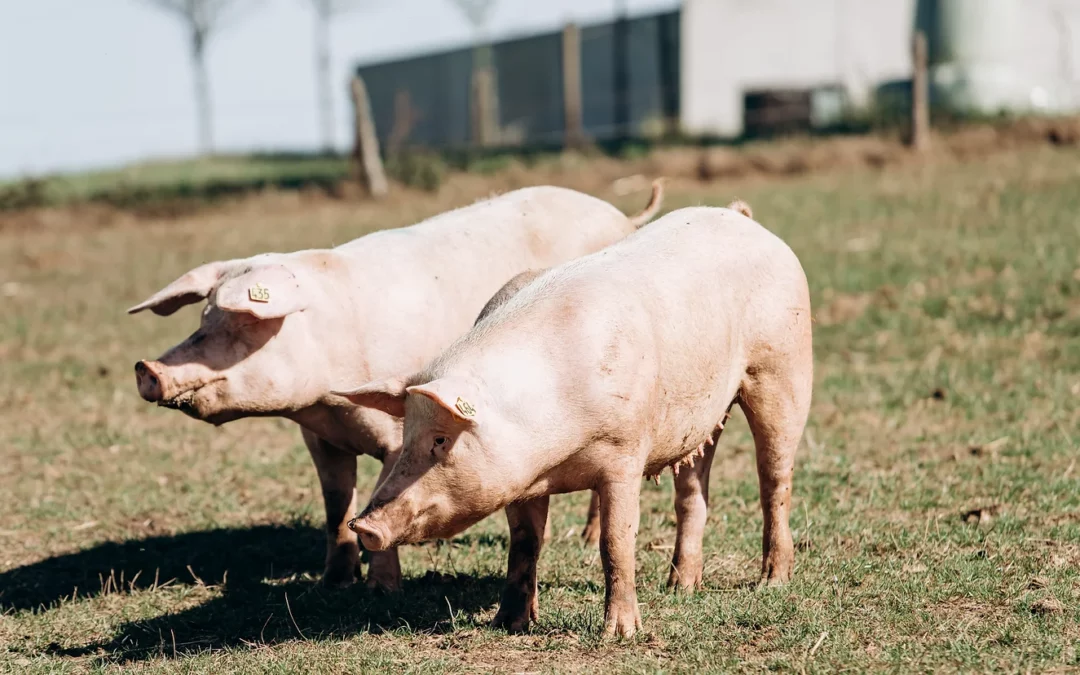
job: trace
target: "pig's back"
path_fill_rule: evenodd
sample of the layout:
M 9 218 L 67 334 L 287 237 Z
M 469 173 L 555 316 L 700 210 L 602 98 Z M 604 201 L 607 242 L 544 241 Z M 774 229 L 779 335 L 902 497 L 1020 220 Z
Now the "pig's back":
M 718 323 L 731 320 L 748 320 L 770 324 L 769 317 L 778 314 L 776 303 L 809 309 L 808 291 L 801 264 L 786 243 L 754 221 L 734 211 L 725 208 L 699 207 L 674 211 L 609 248 L 563 266 L 566 286 L 578 286 L 598 304 L 605 294 L 638 304 L 656 324 L 655 331 L 665 339 L 676 340 L 694 326 L 716 328 Z
M 710 433 L 734 397 L 752 355 L 776 340 L 790 339 L 795 313 L 804 312 L 804 325 L 809 326 L 809 298 L 801 265 L 787 245 L 755 222 L 729 209 L 693 208 L 673 212 L 609 248 L 554 269 L 512 298 L 481 332 L 508 345 L 525 338 L 532 341 L 532 349 L 558 371 L 562 388 L 550 400 L 575 399 L 574 408 L 589 409 L 588 421 L 603 420 L 610 428 L 585 430 L 589 436 L 626 434 L 628 441 L 647 433 L 660 455 L 649 460 L 662 466 L 692 449 Z
M 434 260 L 484 264 L 490 268 L 504 267 L 500 284 L 526 268 L 516 269 L 518 260 L 527 258 L 545 267 L 596 251 L 629 234 L 633 229 L 625 215 L 609 203 L 586 194 L 565 188 L 541 186 L 521 189 L 432 217 L 409 227 L 376 232 L 339 247 L 338 251 L 370 258 L 393 256 L 395 261 L 422 265 Z
M 605 293 L 627 295 L 618 314 L 606 317 L 624 336 L 624 345 L 638 362 L 654 361 L 654 373 L 648 368 L 632 368 L 629 359 L 623 360 L 628 379 L 624 384 L 641 394 L 639 414 L 649 419 L 660 466 L 694 449 L 712 430 L 734 398 L 747 370 L 760 355 L 782 349 L 785 341 L 809 338 L 809 298 L 805 276 L 798 259 L 784 242 L 751 219 L 729 209 L 693 208 L 671 213 L 610 250 L 591 257 L 592 265 L 582 265 L 586 283 L 598 283 Z M 631 348 L 635 341 L 642 345 L 638 351 Z
M 622 238 L 633 229 L 624 214 L 606 202 L 572 190 L 553 187 L 526 188 L 430 218 L 410 227 L 373 233 L 335 249 L 346 262 L 346 290 L 364 309 L 356 314 L 367 345 L 373 352 L 372 379 L 419 367 L 436 356 L 458 336 L 468 331 L 485 304 L 507 280 L 528 269 L 549 267 L 595 251 Z

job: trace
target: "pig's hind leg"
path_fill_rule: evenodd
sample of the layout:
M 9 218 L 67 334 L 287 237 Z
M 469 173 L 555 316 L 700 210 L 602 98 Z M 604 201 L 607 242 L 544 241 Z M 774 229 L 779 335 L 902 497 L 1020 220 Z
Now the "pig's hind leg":
M 722 428 L 718 427 L 713 433 L 711 441 L 704 444 L 704 454 L 694 467 L 684 467 L 675 478 L 677 531 L 676 540 L 667 586 L 682 591 L 693 591 L 702 584 L 703 562 L 702 543 L 707 519 L 709 475 L 715 451 L 716 444 Z
M 804 358 L 777 358 L 749 372 L 740 391 L 739 402 L 754 438 L 761 504 L 764 522 L 762 570 L 760 580 L 761 585 L 777 585 L 788 582 L 792 574 L 794 563 L 794 549 L 789 523 L 792 495 L 792 484 L 795 454 L 809 413 L 812 385 L 812 363 L 807 353 Z
M 509 504 L 505 510 L 510 530 L 510 544 L 508 556 L 507 579 L 498 611 L 492 622 L 492 626 L 503 628 L 512 633 L 519 633 L 527 630 L 530 622 L 538 619 L 537 566 L 539 555 L 544 542 L 549 502 L 548 495 L 530 500 Z
M 587 516 L 587 522 L 581 536 L 585 544 L 591 546 L 595 546 L 599 543 L 600 535 L 600 501 L 599 494 L 596 490 L 592 490 Z
M 321 486 L 326 514 L 327 546 L 326 562 L 322 582 L 329 587 L 343 587 L 351 585 L 360 575 L 360 552 L 357 536 L 346 524 L 356 511 L 356 483 L 357 459 L 355 455 L 338 449 L 307 430 L 303 430 L 303 437 L 316 468 Z

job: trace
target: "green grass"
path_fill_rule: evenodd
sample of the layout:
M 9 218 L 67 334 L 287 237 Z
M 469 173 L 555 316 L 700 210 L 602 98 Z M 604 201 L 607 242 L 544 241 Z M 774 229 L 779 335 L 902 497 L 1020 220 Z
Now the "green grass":
M 0 565 L 0 669 L 23 672 L 135 669 L 154 672 L 732 671 L 1041 671 L 1080 668 L 1080 475 L 1077 467 L 1080 411 L 1080 151 L 1042 148 L 965 164 L 948 163 L 767 182 L 673 185 L 667 207 L 747 199 L 759 220 L 785 238 L 800 255 L 811 283 L 815 317 L 816 386 L 814 407 L 798 460 L 792 525 L 798 546 L 795 579 L 784 588 L 756 591 L 761 531 L 751 439 L 739 414 L 722 438 L 713 470 L 704 591 L 676 596 L 663 590 L 674 534 L 671 475 L 645 485 L 637 561 L 644 631 L 630 642 L 601 640 L 603 580 L 597 553 L 577 543 L 588 497 L 582 493 L 553 499 L 554 536 L 541 557 L 541 617 L 529 636 L 511 636 L 486 628 L 497 603 L 507 546 L 506 523 L 497 514 L 452 541 L 404 549 L 405 593 L 393 598 L 364 590 L 326 591 L 317 585 L 323 552 L 317 480 L 295 427 L 273 420 L 245 420 L 216 430 L 139 401 L 129 366 L 183 338 L 197 322 L 194 309 L 163 319 L 123 316 L 123 309 L 199 262 L 257 252 L 336 244 L 378 227 L 402 224 L 448 205 L 430 199 L 405 206 L 336 204 L 211 215 L 158 225 L 0 235 Z M 378 465 L 362 458 L 360 490 L 371 491 Z M 638 194 L 618 202 L 628 212 L 638 206 Z
M 139 207 L 172 201 L 211 201 L 227 196 L 256 191 L 267 188 L 292 189 L 307 187 L 329 188 L 348 175 L 348 164 L 345 158 L 287 154 L 281 155 L 227 156 L 198 159 L 151 162 L 116 169 L 72 174 L 61 174 L 37 179 L 0 183 L 0 210 L 37 206 L 56 206 L 94 202 L 120 207 Z

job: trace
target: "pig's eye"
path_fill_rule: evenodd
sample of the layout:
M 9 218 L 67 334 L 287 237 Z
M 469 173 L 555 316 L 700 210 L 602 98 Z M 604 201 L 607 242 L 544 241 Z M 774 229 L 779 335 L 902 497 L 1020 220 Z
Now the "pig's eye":
M 436 436 L 433 440 L 433 444 L 431 450 L 432 457 L 436 455 L 436 451 L 442 449 L 446 449 L 448 440 L 445 436 Z

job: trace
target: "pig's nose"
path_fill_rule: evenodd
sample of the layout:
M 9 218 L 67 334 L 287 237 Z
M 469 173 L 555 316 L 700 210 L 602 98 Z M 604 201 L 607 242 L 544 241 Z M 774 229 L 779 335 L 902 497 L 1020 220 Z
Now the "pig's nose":
M 390 547 L 389 536 L 385 529 L 374 523 L 370 519 L 365 517 L 351 520 L 348 524 L 349 528 L 358 534 L 365 549 L 369 551 L 382 551 Z
M 160 402 L 163 398 L 164 386 L 162 382 L 162 375 L 159 365 L 152 362 L 140 361 L 135 364 L 135 371 L 138 389 L 140 396 L 145 400 L 149 402 Z

